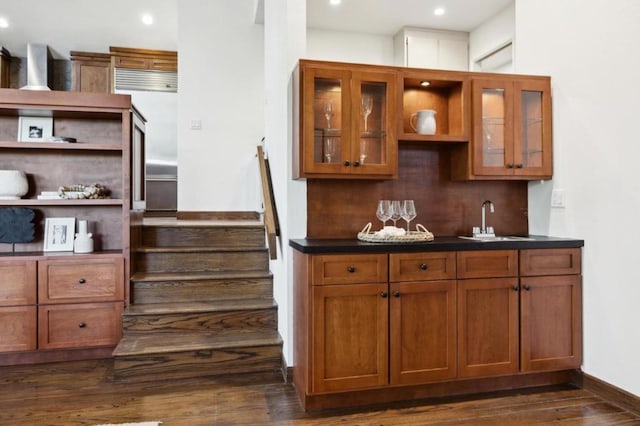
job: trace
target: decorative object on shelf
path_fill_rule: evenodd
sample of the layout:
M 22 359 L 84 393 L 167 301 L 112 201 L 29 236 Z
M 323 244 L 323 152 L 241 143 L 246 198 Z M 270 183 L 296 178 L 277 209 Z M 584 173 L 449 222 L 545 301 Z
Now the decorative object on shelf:
M 27 194 L 29 187 L 27 178 L 25 172 L 20 170 L 0 170 L 0 200 L 16 200 Z
M 416 224 L 416 231 L 405 231 L 404 229 L 386 226 L 382 231 L 371 232 L 371 223 L 369 222 L 357 235 L 358 240 L 367 242 L 386 243 L 402 243 L 425 242 L 433 241 L 434 235 L 421 224 Z M 392 231 L 386 228 L 394 228 L 399 231 Z
M 53 117 L 36 117 L 20 116 L 19 118 L 18 141 L 31 142 L 48 142 L 53 135 Z
M 59 191 L 41 191 L 41 192 L 37 197 L 38 200 L 49 200 L 62 199 L 62 198 L 58 192 Z
M 75 234 L 74 249 L 74 253 L 89 253 L 93 252 L 94 244 L 93 245 L 92 233 L 88 233 L 88 220 L 78 220 L 78 233 Z
M 436 132 L 436 124 L 435 117 L 436 111 L 431 109 L 424 109 L 416 112 L 411 115 L 410 122 L 411 127 L 419 134 L 428 135 L 434 135 Z
M 20 207 L 6 207 L 0 209 L 0 243 L 9 243 L 13 244 L 12 251 L 15 252 L 15 243 L 25 243 L 33 241 L 35 237 L 35 229 L 33 221 L 35 217 L 35 213 L 32 209 Z
M 75 226 L 75 218 L 71 217 L 69 218 L 46 218 L 45 222 L 44 251 L 73 251 Z
M 62 186 L 59 188 L 58 193 L 62 199 L 98 199 L 109 198 L 109 190 L 100 184 L 96 183 L 91 185 L 73 184 L 75 185 Z
M 46 141 L 49 142 L 70 143 L 76 143 L 77 139 L 72 137 L 56 136 L 52 136 L 48 138 L 47 137 Z

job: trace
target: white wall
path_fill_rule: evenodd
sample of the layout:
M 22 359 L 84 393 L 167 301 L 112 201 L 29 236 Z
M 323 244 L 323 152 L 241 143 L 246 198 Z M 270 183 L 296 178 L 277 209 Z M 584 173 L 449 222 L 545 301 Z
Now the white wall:
M 178 24 L 179 54 L 178 132 L 178 211 L 258 211 L 259 194 L 257 184 L 256 148 L 264 134 L 264 65 L 263 26 L 253 24 L 254 0 L 215 1 L 192 0 L 179 2 Z M 192 120 L 201 120 L 202 130 L 190 130 Z
M 310 59 L 356 63 L 361 63 L 383 65 L 394 65 L 394 49 L 392 36 L 386 36 L 348 32 L 329 31 L 311 28 L 307 30 L 307 45 L 305 59 Z
M 515 30 L 515 3 L 511 3 L 510 5 L 497 14 L 486 21 L 470 32 L 469 43 L 469 68 L 472 72 L 478 69 L 476 61 L 489 53 L 511 41 L 515 42 L 514 38 Z
M 598 0 L 516 0 L 516 72 L 552 75 L 554 142 L 554 178 L 552 182 L 530 184 L 529 195 L 530 232 L 534 233 L 583 238 L 585 242 L 583 258 L 584 352 L 584 372 L 640 396 L 640 338 L 637 327 L 640 322 L 640 286 L 637 281 L 640 198 L 638 115 L 640 111 L 640 55 L 636 46 L 640 36 L 640 3 L 636 0 L 610 0 L 605 3 Z M 549 208 L 551 191 L 554 187 L 566 190 L 567 206 L 564 210 Z
M 293 297 L 292 254 L 288 242 L 290 238 L 303 238 L 306 234 L 306 181 L 292 181 L 293 114 L 292 107 L 293 97 L 291 76 L 298 59 L 304 55 L 305 44 L 306 4 L 298 0 L 270 0 L 265 2 L 265 90 L 266 98 L 265 111 L 266 137 L 265 150 L 268 155 L 281 230 L 278 249 L 278 259 L 269 265 L 274 277 L 274 297 L 278 305 L 278 329 L 283 341 L 283 355 L 288 365 L 293 365 Z

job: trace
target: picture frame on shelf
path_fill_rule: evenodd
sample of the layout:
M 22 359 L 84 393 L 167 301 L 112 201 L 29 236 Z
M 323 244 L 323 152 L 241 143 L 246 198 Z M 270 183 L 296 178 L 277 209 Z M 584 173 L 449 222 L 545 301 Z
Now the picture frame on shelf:
M 19 116 L 18 141 L 27 142 L 46 142 L 51 141 L 53 134 L 53 117 L 41 117 Z
M 44 251 L 73 251 L 74 246 L 75 224 L 75 217 L 67 217 L 65 218 L 45 218 Z

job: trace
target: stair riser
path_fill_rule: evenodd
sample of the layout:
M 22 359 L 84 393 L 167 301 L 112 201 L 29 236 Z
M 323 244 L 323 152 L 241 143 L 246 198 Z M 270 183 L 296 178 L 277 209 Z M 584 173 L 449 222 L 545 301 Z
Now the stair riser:
M 114 358 L 114 377 L 117 382 L 132 383 L 158 380 L 159 376 L 164 380 L 189 378 L 207 376 L 215 376 L 256 372 L 277 371 L 281 370 L 281 345 L 213 350 L 188 351 L 184 352 L 118 357 Z
M 132 282 L 132 304 L 173 303 L 177 303 L 199 301 L 232 300 L 258 298 L 272 298 L 273 290 L 272 278 L 264 278 L 260 279 L 207 280 L 183 281 L 179 280 L 148 282 Z
M 219 271 L 268 271 L 268 252 L 263 250 L 258 251 L 236 252 L 192 252 L 188 253 L 176 252 L 144 252 L 138 253 L 138 264 L 139 272 L 164 272 L 168 271 L 177 272 L 195 272 L 202 271 L 206 272 Z
M 170 333 L 201 332 L 214 333 L 218 335 L 241 332 L 270 332 L 277 329 L 277 315 L 276 308 L 259 310 L 248 310 L 225 312 L 210 312 L 146 315 L 123 315 L 123 331 L 125 335 L 148 333 Z
M 205 246 L 209 247 L 213 246 L 226 247 L 265 247 L 265 239 L 264 228 L 256 227 L 168 227 L 152 226 L 154 227 L 143 227 L 143 246 L 166 247 Z

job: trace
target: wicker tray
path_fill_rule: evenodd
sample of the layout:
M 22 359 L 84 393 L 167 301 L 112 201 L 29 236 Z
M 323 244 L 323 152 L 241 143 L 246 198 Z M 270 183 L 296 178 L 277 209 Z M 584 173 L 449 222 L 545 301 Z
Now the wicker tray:
M 416 231 L 410 231 L 404 235 L 392 236 L 380 236 L 375 234 L 375 232 L 371 232 L 371 223 L 368 223 L 357 235 L 358 240 L 369 242 L 390 243 L 401 243 L 424 242 L 428 242 L 434 240 L 434 235 L 426 229 L 423 225 L 419 224 L 416 225 Z

